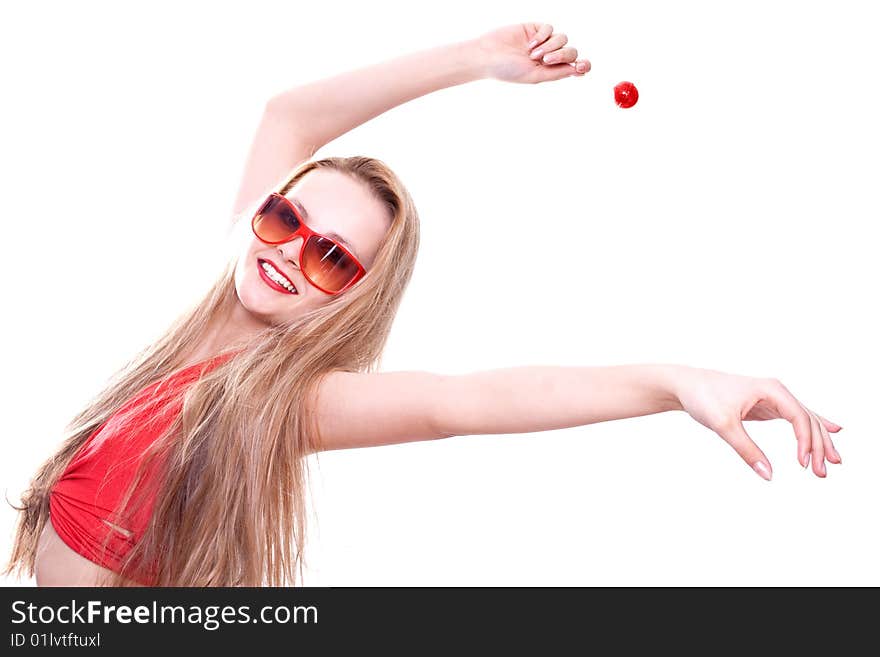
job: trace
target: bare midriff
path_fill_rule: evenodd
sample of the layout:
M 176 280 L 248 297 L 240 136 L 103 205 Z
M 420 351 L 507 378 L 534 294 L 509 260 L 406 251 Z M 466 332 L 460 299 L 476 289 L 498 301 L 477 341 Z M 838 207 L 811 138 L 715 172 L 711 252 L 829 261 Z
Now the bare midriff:
M 99 586 L 113 572 L 87 559 L 69 547 L 58 535 L 48 519 L 39 540 L 35 562 L 35 574 L 37 586 L 55 587 L 60 586 Z M 142 586 L 136 583 L 130 584 L 134 586 Z

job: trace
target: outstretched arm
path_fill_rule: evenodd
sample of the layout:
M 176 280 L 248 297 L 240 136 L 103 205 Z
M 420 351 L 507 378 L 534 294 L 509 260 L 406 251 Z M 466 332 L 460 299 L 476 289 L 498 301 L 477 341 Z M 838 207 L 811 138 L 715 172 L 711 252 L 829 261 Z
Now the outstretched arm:
M 410 53 L 292 88 L 276 95 L 267 101 L 250 150 L 233 210 L 234 217 L 262 196 L 296 165 L 311 158 L 317 150 L 343 134 L 394 107 L 437 90 L 481 79 L 495 79 L 503 81 L 533 84 L 573 76 L 583 76 L 591 66 L 586 59 L 577 60 L 577 50 L 568 45 L 566 34 L 554 33 L 552 25 L 541 23 L 522 23 L 503 27 L 474 38 Z
M 334 372 L 326 376 L 319 389 L 318 416 L 324 450 L 383 445 L 464 435 L 524 433 L 572 427 L 610 420 L 644 415 L 681 408 L 673 393 L 674 367 L 659 365 L 631 365 L 606 367 L 529 366 L 491 370 L 462 375 L 444 375 L 415 371 L 376 373 Z
M 805 468 L 812 458 L 814 473 L 825 477 L 825 460 L 837 464 L 841 460 L 828 435 L 841 427 L 809 411 L 776 379 L 747 377 L 679 365 L 621 365 L 589 367 L 553 366 L 526 366 L 447 376 L 424 372 L 362 373 L 334 372 L 326 376 L 318 388 L 316 415 L 323 450 L 376 446 L 462 435 L 537 432 L 682 409 L 726 440 L 757 473 L 768 480 L 772 472 L 768 459 L 746 433 L 741 421 L 783 418 L 791 422 L 798 442 L 798 457 Z

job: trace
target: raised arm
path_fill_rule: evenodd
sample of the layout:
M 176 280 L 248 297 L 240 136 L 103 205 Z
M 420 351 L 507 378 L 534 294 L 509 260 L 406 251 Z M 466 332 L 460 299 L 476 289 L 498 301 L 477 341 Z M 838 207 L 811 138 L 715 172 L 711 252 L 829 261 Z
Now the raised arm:
M 259 199 L 298 163 L 309 159 L 323 146 L 356 127 L 396 106 L 437 90 L 481 79 L 533 84 L 583 75 L 590 70 L 590 61 L 577 58 L 577 50 L 569 44 L 565 33 L 554 33 L 552 25 L 544 23 L 517 23 L 488 32 L 477 37 L 410 53 L 295 87 L 277 94 L 267 101 L 251 146 L 233 209 L 233 218 Z
M 841 462 L 828 433 L 841 430 L 839 426 L 806 409 L 777 379 L 747 377 L 680 365 L 621 365 L 589 367 L 553 366 L 526 366 L 447 376 L 423 372 L 357 373 L 335 372 L 326 376 L 318 388 L 316 416 L 324 450 L 376 446 L 464 435 L 524 433 L 558 429 L 673 410 L 683 410 L 726 440 L 755 471 L 767 480 L 773 475 L 769 460 L 746 433 L 741 420 L 788 419 L 793 425 L 798 444 L 798 456 L 805 468 L 812 458 L 814 473 L 825 477 L 824 461 Z
M 356 127 L 398 105 L 437 90 L 482 78 L 485 74 L 485 59 L 476 52 L 478 46 L 476 40 L 467 40 L 408 54 L 387 61 L 362 67 L 287 90 L 271 98 L 266 104 L 251 147 L 232 214 L 238 214 L 275 184 L 297 164 L 312 157 L 321 147 Z

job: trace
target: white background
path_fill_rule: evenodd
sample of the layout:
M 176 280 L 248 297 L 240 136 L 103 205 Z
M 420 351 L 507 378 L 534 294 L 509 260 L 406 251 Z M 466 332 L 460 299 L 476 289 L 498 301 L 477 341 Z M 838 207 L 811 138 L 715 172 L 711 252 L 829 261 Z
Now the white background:
M 793 430 L 784 420 L 745 425 L 774 464 L 774 481 L 764 482 L 714 433 L 678 412 L 542 433 L 480 436 L 322 454 L 314 464 L 315 508 L 308 585 L 879 585 L 877 378 L 879 325 L 877 316 L 878 42 L 864 3 L 505 2 L 472 3 L 149 3 L 5 3 L 1 16 L 0 199 L 3 221 L 3 453 L 0 486 L 15 501 L 38 465 L 57 448 L 61 429 L 118 366 L 164 330 L 215 278 L 223 261 L 228 217 L 262 105 L 270 95 L 309 81 L 522 21 L 549 22 L 594 64 L 588 76 L 530 86 L 485 80 L 439 91 L 394 109 L 321 149 L 316 156 L 365 154 L 383 159 L 398 172 L 418 203 L 424 235 L 418 261 L 381 368 L 457 373 L 523 365 L 607 365 L 666 361 L 781 379 L 804 404 L 845 427 L 835 440 L 845 461 L 823 481 L 798 466 Z M 612 87 L 623 79 L 637 84 L 641 100 L 629 111 L 614 105 Z M 492 239 L 504 268 L 471 257 L 474 241 Z M 0 519 L 4 562 L 11 542 L 15 513 L 5 504 Z

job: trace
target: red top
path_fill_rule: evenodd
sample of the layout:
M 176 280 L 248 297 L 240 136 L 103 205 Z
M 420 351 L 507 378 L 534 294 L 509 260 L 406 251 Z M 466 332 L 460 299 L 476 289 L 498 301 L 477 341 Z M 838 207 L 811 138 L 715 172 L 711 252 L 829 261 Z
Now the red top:
M 50 520 L 57 534 L 72 549 L 86 558 L 106 568 L 119 572 L 123 558 L 143 534 L 152 512 L 155 490 L 148 498 L 148 502 L 133 512 L 131 522 L 120 531 L 107 525 L 105 521 L 120 527 L 120 522 L 114 522 L 113 515 L 137 470 L 139 455 L 167 429 L 181 409 L 183 388 L 196 382 L 202 373 L 222 363 L 237 352 L 227 352 L 179 370 L 145 388 L 127 402 L 90 436 L 74 457 L 50 493 Z M 128 421 L 124 422 L 119 413 L 138 406 Z M 105 552 L 102 543 L 109 532 L 111 536 Z M 154 475 L 155 465 L 147 471 L 146 478 Z M 139 582 L 152 586 L 146 575 Z

